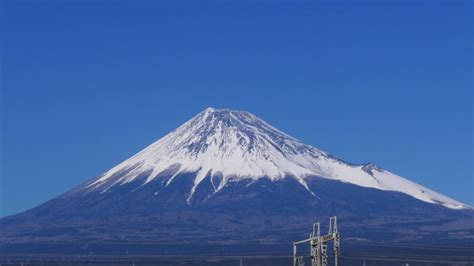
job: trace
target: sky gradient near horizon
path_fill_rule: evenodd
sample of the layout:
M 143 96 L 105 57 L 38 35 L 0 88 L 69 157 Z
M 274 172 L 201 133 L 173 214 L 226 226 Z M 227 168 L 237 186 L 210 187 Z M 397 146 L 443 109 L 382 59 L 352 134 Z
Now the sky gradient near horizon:
M 305 142 L 353 163 L 370 162 L 462 202 L 474 205 L 472 77 L 472 50 L 473 20 L 471 1 L 342 1 L 242 1 L 238 4 L 233 1 L 102 1 L 7 1 L 1 1 L 2 33 L 0 37 L 1 59 L 1 120 L 0 217 L 32 208 L 104 172 L 166 134 L 207 107 L 237 109 L 252 112 L 277 128 Z

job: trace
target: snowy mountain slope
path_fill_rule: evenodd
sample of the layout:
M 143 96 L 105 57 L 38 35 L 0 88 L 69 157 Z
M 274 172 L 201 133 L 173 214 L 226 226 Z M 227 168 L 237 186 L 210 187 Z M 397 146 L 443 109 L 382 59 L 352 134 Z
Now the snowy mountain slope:
M 273 127 L 254 115 L 243 111 L 208 108 L 175 130 L 152 144 L 132 157 L 121 163 L 87 184 L 87 190 L 106 192 L 112 187 L 119 186 L 135 181 L 145 173 L 150 173 L 141 186 L 147 185 L 162 173 L 168 171 L 173 171 L 174 175 L 166 181 L 166 185 L 172 184 L 176 176 L 183 173 L 195 173 L 192 187 L 187 197 L 189 203 L 196 190 L 202 183 L 206 176 L 218 177 L 213 185 L 214 193 L 222 189 L 230 182 L 245 179 L 257 180 L 263 178 L 278 180 L 287 177 L 295 178 L 308 192 L 317 197 L 307 184 L 307 178 L 320 177 L 342 181 L 364 187 L 401 192 L 423 201 L 444 206 L 453 209 L 463 209 L 471 207 L 389 172 L 370 164 L 362 165 L 350 164 L 314 147 L 305 144 Z

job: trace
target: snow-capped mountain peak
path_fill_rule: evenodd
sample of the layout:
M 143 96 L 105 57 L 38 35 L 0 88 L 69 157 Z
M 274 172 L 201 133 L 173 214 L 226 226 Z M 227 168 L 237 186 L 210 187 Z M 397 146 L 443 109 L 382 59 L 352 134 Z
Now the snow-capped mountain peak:
M 307 178 L 320 177 L 339 180 L 361 186 L 405 193 L 423 201 L 443 205 L 450 208 L 462 209 L 468 206 L 379 168 L 373 164 L 359 165 L 350 164 L 314 147 L 307 145 L 275 128 L 249 112 L 224 109 L 207 108 L 187 122 L 127 160 L 111 169 L 88 184 L 90 190 L 100 189 L 106 192 L 109 188 L 133 181 L 145 172 L 151 172 L 142 185 L 145 185 L 164 172 L 178 168 L 167 182 L 167 186 L 173 182 L 173 177 L 181 173 L 195 173 L 192 188 L 188 196 L 188 203 L 192 198 L 194 193 L 206 176 L 220 176 L 219 181 L 214 188 L 216 193 L 231 180 L 268 178 L 272 180 L 288 177 L 295 179 L 311 193 L 315 196 L 306 183 Z

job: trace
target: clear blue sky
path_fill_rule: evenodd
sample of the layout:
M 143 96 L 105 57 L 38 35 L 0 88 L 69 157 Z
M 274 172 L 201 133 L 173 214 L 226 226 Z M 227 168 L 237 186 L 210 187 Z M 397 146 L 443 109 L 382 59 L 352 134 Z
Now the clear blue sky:
M 12 214 L 35 206 L 105 171 L 164 135 L 207 107 L 240 109 L 252 112 L 285 132 L 348 161 L 356 163 L 373 162 L 380 166 L 468 204 L 474 205 L 472 64 L 473 10 L 471 1 L 404 1 L 325 1 L 141 1 L 3 1 L 1 2 L 2 32 L 0 41 L 2 54 L 1 107 L 1 216 Z

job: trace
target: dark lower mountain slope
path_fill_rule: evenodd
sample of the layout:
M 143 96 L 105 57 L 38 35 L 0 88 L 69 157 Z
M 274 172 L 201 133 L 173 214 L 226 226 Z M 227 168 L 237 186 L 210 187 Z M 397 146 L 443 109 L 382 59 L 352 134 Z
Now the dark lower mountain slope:
M 178 245 L 184 243 L 189 247 L 196 245 L 260 245 L 273 244 L 285 246 L 297 239 L 306 237 L 314 220 L 325 222 L 329 216 L 337 215 L 343 240 L 402 242 L 467 244 L 474 235 L 473 210 L 455 210 L 417 200 L 403 193 L 382 191 L 318 177 L 308 177 L 307 181 L 314 196 L 292 178 L 285 178 L 278 181 L 263 178 L 258 180 L 246 179 L 231 183 L 211 196 L 207 193 L 211 185 L 210 177 L 206 177 L 205 184 L 197 191 L 192 203 L 188 205 L 184 191 L 192 185 L 191 173 L 176 176 L 176 181 L 167 187 L 161 186 L 166 175 L 145 186 L 132 182 L 127 185 L 117 186 L 105 193 L 94 191 L 84 194 L 82 189 L 76 189 L 26 212 L 0 219 L 0 241 L 10 248 L 21 243 L 43 243 L 47 242 L 66 243 L 126 242 Z

